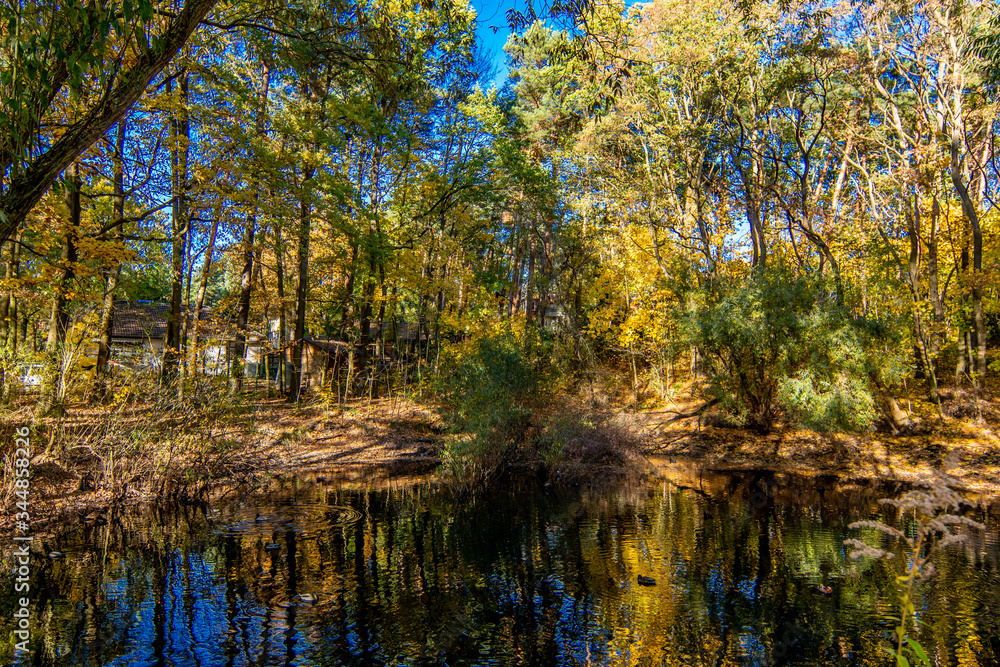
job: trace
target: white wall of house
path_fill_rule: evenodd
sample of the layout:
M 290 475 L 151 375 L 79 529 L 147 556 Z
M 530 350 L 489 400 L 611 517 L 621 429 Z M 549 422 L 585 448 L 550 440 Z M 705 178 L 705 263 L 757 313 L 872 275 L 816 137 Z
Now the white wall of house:
M 201 348 L 198 358 L 198 371 L 208 375 L 224 375 L 228 373 L 229 365 L 228 345 L 225 342 L 221 343 L 211 343 Z
M 111 342 L 111 361 L 116 363 L 134 368 L 157 367 L 161 363 L 164 345 L 162 339 L 152 339 L 146 338 L 141 341 L 134 339 L 115 338 Z

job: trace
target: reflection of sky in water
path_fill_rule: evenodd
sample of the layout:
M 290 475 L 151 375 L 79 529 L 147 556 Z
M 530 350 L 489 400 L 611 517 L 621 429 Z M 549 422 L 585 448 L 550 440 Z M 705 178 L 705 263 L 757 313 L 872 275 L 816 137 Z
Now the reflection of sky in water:
M 763 666 L 767 664 L 766 653 L 766 648 L 762 642 L 753 633 L 752 629 L 747 628 L 747 631 L 740 634 L 738 639 L 745 665 L 758 665 Z
M 737 589 L 741 595 L 742 595 L 749 601 L 753 601 L 756 596 L 756 580 L 752 579 L 747 579 L 737 584 Z
M 32 591 L 38 665 L 508 665 L 648 664 L 679 665 L 846 665 L 885 662 L 880 647 L 888 623 L 875 612 L 893 610 L 892 572 L 885 563 L 849 561 L 842 545 L 850 521 L 871 516 L 878 494 L 826 496 L 822 514 L 793 488 L 766 509 L 750 507 L 750 486 L 735 479 L 706 497 L 658 483 L 652 491 L 545 491 L 531 485 L 492 493 L 473 502 L 458 501 L 447 491 L 424 486 L 404 491 L 339 492 L 309 487 L 268 507 L 222 506 L 217 514 L 168 517 L 130 529 L 88 528 L 64 536 L 57 545 L 68 557 L 57 562 L 40 561 Z M 996 533 L 989 533 L 968 548 L 975 565 L 971 569 L 962 547 L 938 561 L 938 577 L 918 602 L 921 617 L 933 630 L 922 640 L 932 643 L 944 636 L 941 664 L 990 664 L 1000 646 L 1000 630 L 990 610 L 1000 608 Z M 12 599 L 0 596 L 0 627 L 8 634 Z M 656 587 L 637 586 L 638 574 L 655 577 Z M 817 593 L 819 583 L 835 586 L 830 597 Z

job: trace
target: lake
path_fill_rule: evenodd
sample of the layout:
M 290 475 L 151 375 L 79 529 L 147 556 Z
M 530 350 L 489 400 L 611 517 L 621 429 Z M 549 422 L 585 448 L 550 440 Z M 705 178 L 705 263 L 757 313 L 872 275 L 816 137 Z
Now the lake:
M 260 500 L 243 495 L 200 508 L 150 510 L 142 519 L 76 526 L 44 545 L 66 557 L 33 559 L 31 582 L 34 654 L 14 664 L 51 665 L 892 665 L 882 646 L 887 645 L 896 603 L 894 577 L 900 560 L 849 559 L 843 539 L 862 536 L 879 545 L 879 533 L 846 527 L 858 519 L 883 519 L 907 529 L 910 522 L 876 501 L 902 493 L 898 486 L 764 472 L 715 473 L 661 463 L 662 474 L 620 485 L 544 484 L 534 479 L 506 482 L 471 496 L 459 496 L 434 480 L 343 484 L 293 479 Z M 920 640 L 940 665 L 1000 665 L 1000 576 L 998 572 L 998 507 L 983 505 L 968 512 L 988 528 L 935 556 L 936 575 L 919 589 Z M 2 635 L 10 652 L 14 598 L 10 568 L 5 568 L 0 597 Z M 638 585 L 638 576 L 655 578 L 655 586 Z

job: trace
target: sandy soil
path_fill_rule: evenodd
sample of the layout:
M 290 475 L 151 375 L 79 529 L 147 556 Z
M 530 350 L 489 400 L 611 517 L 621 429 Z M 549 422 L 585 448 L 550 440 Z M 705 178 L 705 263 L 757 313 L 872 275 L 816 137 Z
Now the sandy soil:
M 416 474 L 433 471 L 439 461 L 437 453 L 441 445 L 440 436 L 443 424 L 435 409 L 409 401 L 380 400 L 331 409 L 312 408 L 313 415 L 303 421 L 299 418 L 286 416 L 278 419 L 271 427 L 272 436 L 260 443 L 260 455 L 272 460 L 274 472 L 304 476 L 342 473 Z

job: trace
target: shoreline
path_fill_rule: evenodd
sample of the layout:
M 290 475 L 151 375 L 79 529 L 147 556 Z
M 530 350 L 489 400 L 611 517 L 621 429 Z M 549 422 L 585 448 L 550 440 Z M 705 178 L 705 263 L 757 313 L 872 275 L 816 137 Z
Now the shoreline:
M 49 532 L 71 522 L 99 520 L 111 512 L 130 512 L 147 505 L 210 503 L 235 492 L 264 493 L 274 484 L 302 480 L 324 483 L 389 483 L 406 478 L 433 479 L 440 461 L 444 426 L 434 407 L 410 400 L 382 401 L 329 408 L 323 406 L 287 407 L 264 403 L 273 419 L 256 427 L 253 438 L 237 451 L 220 454 L 220 459 L 203 461 L 197 479 L 188 486 L 179 486 L 192 469 L 190 457 L 180 456 L 158 472 L 172 485 L 167 495 L 126 488 L 86 488 L 83 483 L 103 461 L 95 455 L 83 456 L 76 452 L 65 461 L 43 460 L 33 466 L 33 531 Z M 637 466 L 648 468 L 642 475 L 670 476 L 673 469 L 704 474 L 765 473 L 852 483 L 917 485 L 937 476 L 945 462 L 959 464 L 949 472 L 954 490 L 989 500 L 1000 495 L 1000 441 L 962 432 L 968 425 L 955 421 L 943 432 L 903 436 L 836 436 L 789 429 L 762 436 L 740 429 L 697 425 L 693 422 L 673 424 L 668 432 L 657 428 L 652 412 L 627 415 L 635 440 L 655 443 L 635 450 Z M 575 477 L 635 480 L 635 469 L 568 461 Z M 558 466 L 531 459 L 512 466 L 558 483 Z M 14 529 L 10 519 L 0 529 L 5 535 Z M 654 444 L 665 439 L 667 446 Z

